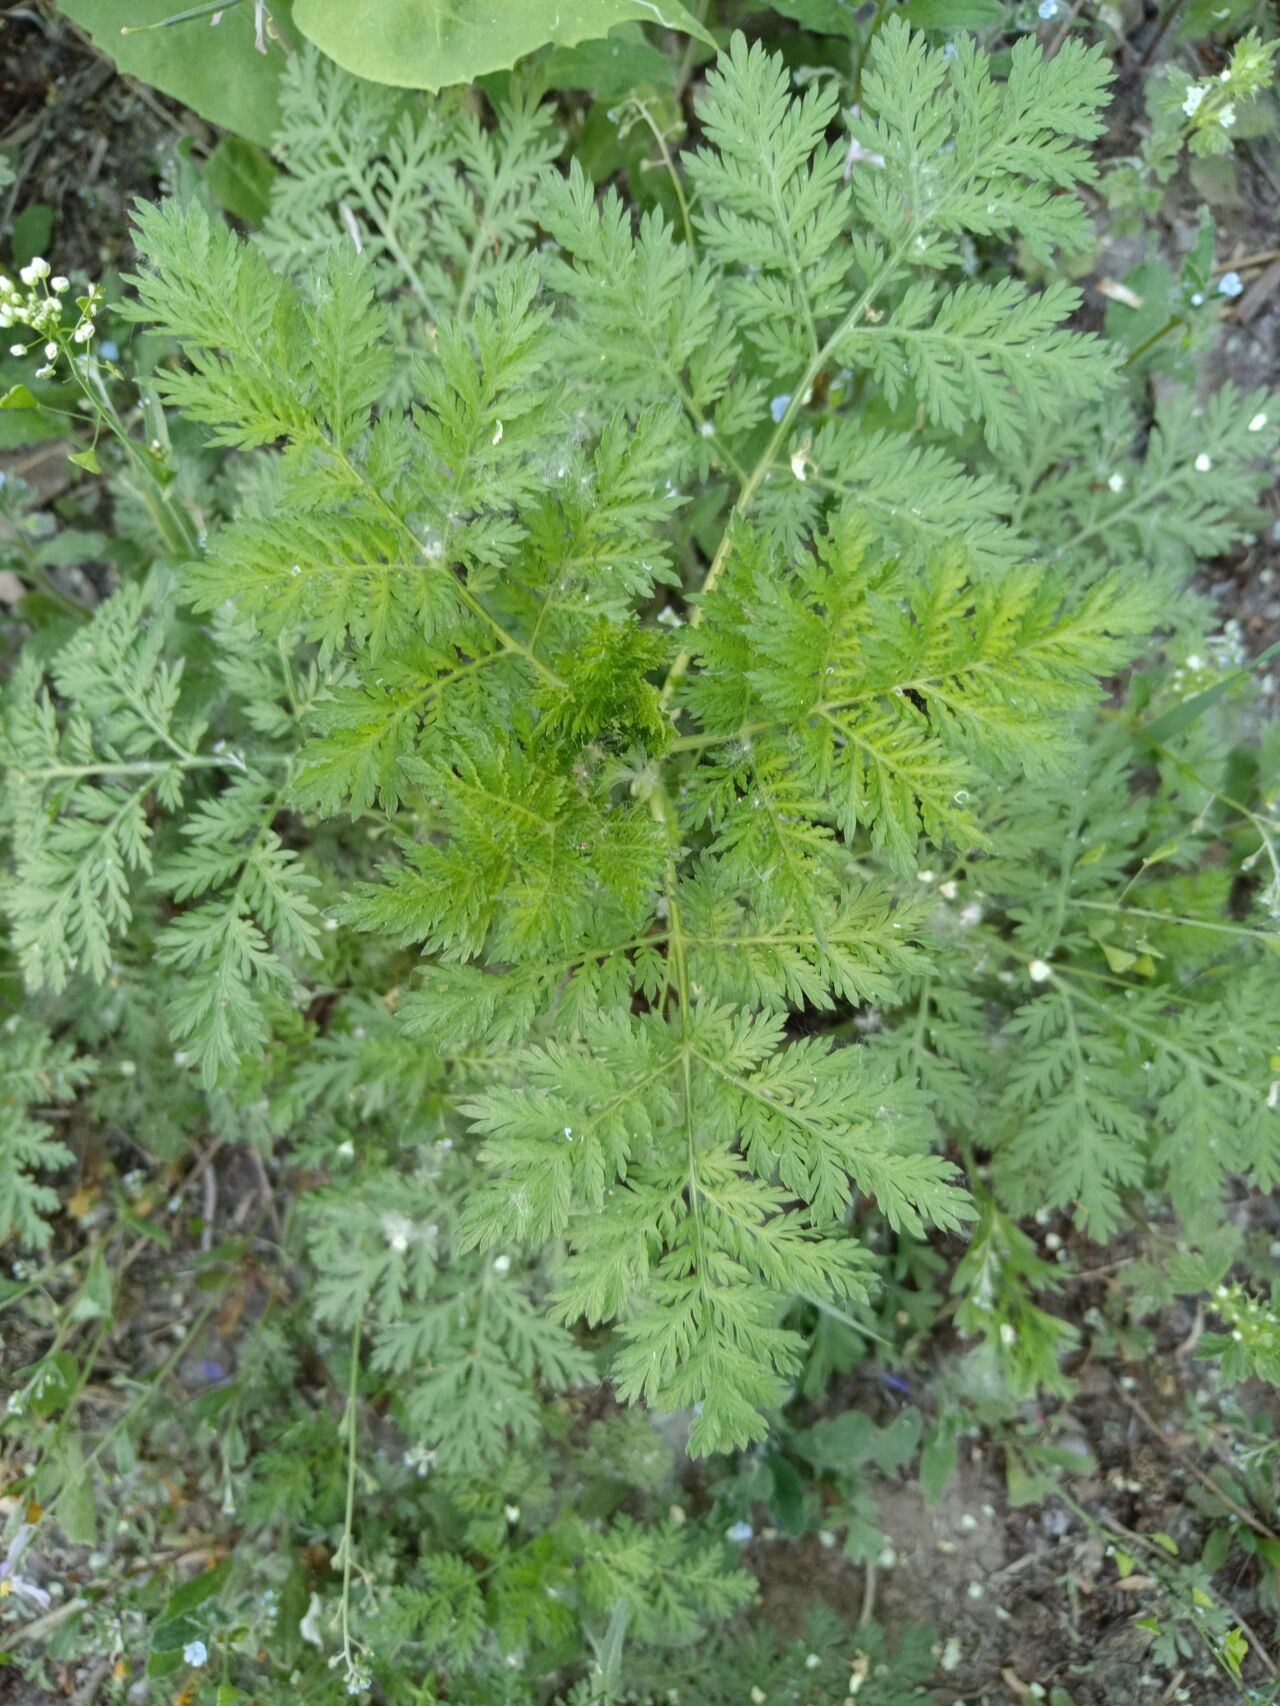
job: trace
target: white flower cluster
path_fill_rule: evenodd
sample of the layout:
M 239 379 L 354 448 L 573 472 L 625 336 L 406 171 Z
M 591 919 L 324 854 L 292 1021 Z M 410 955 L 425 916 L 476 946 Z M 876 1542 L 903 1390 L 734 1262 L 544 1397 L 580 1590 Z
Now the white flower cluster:
M 1271 83 L 1273 62 L 1279 49 L 1275 42 L 1263 43 L 1256 31 L 1251 30 L 1234 45 L 1230 63 L 1213 78 L 1188 82 L 1180 108 L 1195 130 L 1211 129 L 1216 126 L 1227 132 L 1235 126 L 1237 118 L 1237 102 L 1250 100 L 1265 90 Z
M 52 274 L 50 263 L 41 257 L 36 257 L 20 269 L 18 282 L 0 273 L 0 328 L 25 327 L 36 335 L 28 342 L 15 342 L 8 347 L 10 355 L 23 356 L 36 344 L 43 344 L 44 363 L 35 373 L 38 380 L 53 377 L 56 358 L 65 346 L 62 299 L 71 288 L 69 278 Z M 77 298 L 78 320 L 70 332 L 71 343 L 87 345 L 96 333 L 95 317 L 102 303 L 102 290 L 97 284 L 91 284 L 87 295 Z

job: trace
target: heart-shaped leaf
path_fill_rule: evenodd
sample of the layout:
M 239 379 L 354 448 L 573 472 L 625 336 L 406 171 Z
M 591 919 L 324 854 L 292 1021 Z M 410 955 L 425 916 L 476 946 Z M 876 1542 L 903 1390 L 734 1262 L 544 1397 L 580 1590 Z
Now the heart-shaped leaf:
M 295 25 L 334 61 L 366 79 L 399 86 L 435 90 L 514 65 L 519 58 L 545 45 L 570 46 L 584 40 L 604 37 L 615 24 L 643 22 L 691 34 L 713 47 L 713 38 L 679 0 L 486 0 L 380 0 L 376 6 L 352 6 L 349 0 L 296 0 L 293 13 Z

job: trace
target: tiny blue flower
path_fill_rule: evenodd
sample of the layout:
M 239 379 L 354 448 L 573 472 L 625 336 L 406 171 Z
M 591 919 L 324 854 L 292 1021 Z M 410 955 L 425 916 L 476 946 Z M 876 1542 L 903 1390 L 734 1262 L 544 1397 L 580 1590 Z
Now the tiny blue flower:
M 736 1544 L 745 1545 L 752 1540 L 754 1531 L 751 1524 L 744 1521 L 739 1521 L 727 1529 L 725 1538 Z
M 202 1640 L 197 1639 L 186 1643 L 183 1649 L 183 1658 L 186 1664 L 192 1667 L 197 1668 L 204 1666 L 208 1658 L 208 1651 L 206 1645 Z
M 1049 21 L 1056 16 L 1058 9 L 1057 0 L 1041 0 L 1038 9 L 1038 15 L 1042 21 Z
M 780 423 L 792 399 L 788 393 L 774 397 L 770 404 L 770 413 L 774 423 Z
M 1245 288 L 1238 272 L 1230 271 L 1223 275 L 1218 284 L 1218 292 L 1226 296 L 1233 298 L 1240 296 Z
M 107 339 L 100 342 L 99 347 L 99 354 L 108 361 L 115 361 L 119 355 L 118 345 L 112 340 Z

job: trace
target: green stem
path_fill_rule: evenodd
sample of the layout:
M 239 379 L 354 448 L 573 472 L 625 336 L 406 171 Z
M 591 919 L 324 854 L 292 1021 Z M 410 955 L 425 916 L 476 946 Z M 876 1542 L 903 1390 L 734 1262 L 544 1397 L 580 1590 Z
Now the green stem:
M 353 1568 L 353 1537 L 358 1437 L 358 1388 L 362 1327 L 362 1318 L 358 1314 L 352 1333 L 347 1401 L 344 1416 L 344 1434 L 347 1462 L 347 1475 L 343 1538 L 341 1548 L 343 1575 L 340 1614 L 343 1659 L 349 1676 L 358 1669 L 352 1654 L 350 1634 L 350 1603 Z
M 692 251 L 695 245 L 688 205 L 681 180 L 664 134 L 653 118 L 644 99 L 637 96 L 633 101 L 659 148 L 663 164 L 671 181 L 679 208 L 686 245 Z
M 1126 368 L 1131 366 L 1173 330 L 1184 322 L 1183 316 L 1175 315 L 1129 354 L 1122 366 Z
M 1228 924 L 1136 907 L 1082 899 L 1070 899 L 1067 904 L 1072 907 L 1100 911 L 1122 917 L 1144 918 L 1167 924 L 1258 940 L 1269 946 L 1275 946 L 1277 934 L 1239 925 Z
M 451 573 L 447 566 L 427 559 L 418 540 L 406 522 L 336 445 L 330 444 L 328 448 L 350 478 L 360 486 L 397 529 L 412 542 L 415 553 L 423 567 L 449 575 L 459 598 L 466 608 L 489 628 L 506 651 L 523 657 L 533 670 L 547 683 L 561 691 L 567 691 L 567 684 L 534 654 L 530 647 L 519 640 L 492 615 L 463 581 Z

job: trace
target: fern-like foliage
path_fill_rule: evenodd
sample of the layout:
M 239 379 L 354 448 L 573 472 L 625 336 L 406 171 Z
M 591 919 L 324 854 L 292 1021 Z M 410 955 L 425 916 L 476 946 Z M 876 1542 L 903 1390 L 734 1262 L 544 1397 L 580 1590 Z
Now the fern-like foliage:
M 1170 595 L 1176 592 L 1197 561 L 1223 554 L 1253 532 L 1267 464 L 1280 437 L 1280 421 L 1264 390 L 1245 395 L 1226 383 L 1201 405 L 1181 391 L 1160 398 L 1141 456 L 1136 453 L 1137 424 L 1127 408 L 1090 412 L 1035 441 L 1017 477 L 1023 493 L 1020 523 L 1054 561 L 1082 578 L 1140 559 L 1157 571 Z
M 587 1380 L 594 1363 L 530 1299 L 509 1254 L 485 1261 L 456 1257 L 453 1226 L 458 1212 L 452 1193 L 426 1182 L 415 1191 L 391 1175 L 366 1180 L 357 1193 L 335 1193 L 313 1205 L 309 1223 L 309 1249 L 319 1277 L 315 1303 L 319 1318 L 349 1327 L 370 1312 L 375 1323 L 371 1367 L 396 1378 L 401 1423 L 410 1438 L 430 1442 L 442 1468 L 471 1471 L 494 1466 L 512 1446 L 534 1445 L 541 1431 L 534 1381 L 556 1391 Z
M 870 1295 L 876 1262 L 851 1225 L 858 1206 L 907 1239 L 962 1231 L 975 1213 L 949 1146 L 984 1131 L 1007 1203 L 1074 1202 L 1098 1232 L 1202 1130 L 1208 1086 L 1227 1086 L 1239 1131 L 1221 1161 L 1271 1177 L 1269 1126 L 1254 1110 L 1252 996 L 1222 989 L 1219 1004 L 1160 985 L 1117 1007 L 1081 956 L 1131 952 L 1076 921 L 1088 894 L 1062 864 L 1044 935 L 1031 912 L 1053 862 L 1095 846 L 1098 881 L 1151 854 L 1140 828 L 1083 838 L 1094 805 L 1127 824 L 1133 790 L 1122 762 L 1091 772 L 1102 692 L 1166 614 L 1136 555 L 1186 513 L 1200 456 L 1230 461 L 1235 485 L 1195 513 L 1198 545 L 1221 546 L 1266 437 L 1228 396 L 1198 435 L 1165 421 L 1147 447 L 1143 504 L 1089 512 L 1109 534 L 1103 571 L 1080 572 L 1055 475 L 1021 477 L 1066 416 L 1097 413 L 1122 380 L 1108 346 L 1067 326 L 1079 293 L 982 275 L 980 245 L 1017 234 L 1040 263 L 1080 245 L 1106 68 L 1070 36 L 1052 59 L 1022 40 L 1001 82 L 971 40 L 937 52 L 893 17 L 876 34 L 848 142 L 831 93 L 792 94 L 784 64 L 738 37 L 705 79 L 699 146 L 671 165 L 687 184 L 688 238 L 551 161 L 547 122 L 519 94 L 488 129 L 459 107 L 421 112 L 304 57 L 291 70 L 283 140 L 290 166 L 264 246 L 243 244 L 194 203 L 141 209 L 133 315 L 175 344 L 156 394 L 260 471 L 183 572 L 182 592 L 225 656 L 190 695 L 126 593 L 13 697 L 24 885 L 12 909 L 33 982 L 56 982 L 75 957 L 100 976 L 113 941 L 133 930 L 175 974 L 173 1033 L 215 1083 L 250 1069 L 321 943 L 316 884 L 336 889 L 335 1020 L 291 1079 L 286 1104 L 361 1143 L 354 1186 L 312 1204 L 310 1249 L 320 1318 L 372 1339 L 372 1366 L 396 1378 L 404 1427 L 469 1470 L 533 1439 L 543 1394 L 588 1378 L 587 1332 L 624 1397 L 692 1412 L 696 1451 L 758 1439 L 803 1367 L 795 1299 L 844 1312 Z M 1161 813 L 1189 827 L 1203 806 L 1160 741 Z M 236 707 L 262 750 L 218 752 L 203 727 Z M 1013 982 L 1021 990 L 990 1071 L 990 1013 Z M 365 1157 L 362 1109 L 405 1139 Z M 946 912 L 961 883 L 983 886 L 974 912 Z M 446 1159 L 411 1160 L 430 1123 Z M 150 869 L 156 915 L 134 917 Z
M 302 280 L 338 246 L 353 248 L 368 258 L 378 294 L 388 301 L 395 340 L 404 352 L 420 351 L 442 319 L 468 313 L 475 302 L 490 296 L 506 262 L 526 248 L 534 232 L 529 203 L 536 181 L 561 146 L 547 111 L 517 88 L 498 110 L 496 127 L 488 129 L 462 97 L 432 102 L 352 77 L 308 45 L 291 57 L 281 85 L 281 118 L 273 149 L 285 169 L 277 184 L 260 246 L 292 275 Z
M 144 596 L 135 588 L 109 603 L 73 642 L 58 652 L 47 677 L 32 659 L 24 660 L 11 689 L 5 733 L 5 761 L 10 784 L 9 808 L 18 855 L 16 883 L 6 896 L 17 948 L 30 986 L 60 990 L 77 965 L 98 982 L 106 976 L 112 957 L 112 934 L 130 923 L 130 873 L 150 870 L 152 861 L 147 806 L 152 797 L 170 810 L 179 802 L 185 773 L 196 760 L 201 726 L 179 716 L 181 667 L 163 659 L 164 633 L 159 624 L 143 630 Z M 55 694 L 71 711 L 64 721 L 58 717 Z
M 40 1175 L 63 1168 L 73 1159 L 70 1151 L 38 1111 L 52 1104 L 70 1101 L 89 1079 L 92 1065 L 67 1042 L 52 1042 L 42 1027 L 16 1015 L 0 1027 L 0 1243 L 12 1238 L 26 1248 L 43 1248 L 51 1237 L 49 1218 L 58 1207 L 58 1194 Z
M 22 968 L 31 988 L 61 992 L 74 974 L 101 984 L 135 921 L 140 889 L 166 892 L 182 909 L 161 923 L 149 918 L 156 960 L 185 974 L 168 1012 L 172 1034 L 200 1064 L 207 1083 L 268 1035 L 262 1010 L 269 991 L 291 988 L 291 966 L 316 951 L 315 908 L 307 893 L 314 884 L 273 828 L 288 760 L 268 748 L 249 756 L 208 734 L 209 695 L 184 695 L 182 661 L 165 660 L 164 586 L 124 588 L 41 670 L 33 658 L 24 660 L 10 688 L 3 741 L 8 786 L 6 811 L 18 857 L 5 902 Z M 239 663 L 235 629 L 222 624 L 224 680 L 240 680 L 263 728 L 287 726 L 280 683 L 271 670 Z M 169 818 L 185 805 L 189 808 L 176 837 L 167 833 Z M 195 797 L 213 778 L 223 783 L 216 793 Z

